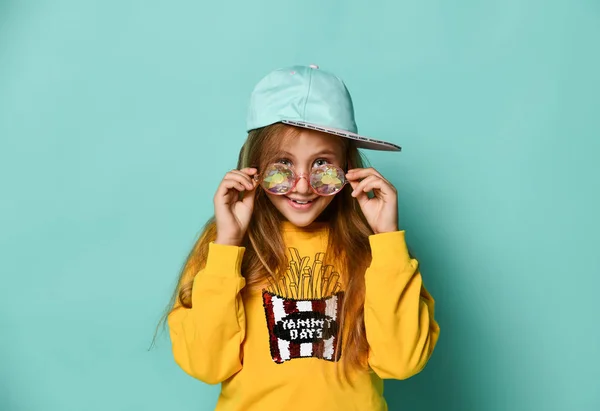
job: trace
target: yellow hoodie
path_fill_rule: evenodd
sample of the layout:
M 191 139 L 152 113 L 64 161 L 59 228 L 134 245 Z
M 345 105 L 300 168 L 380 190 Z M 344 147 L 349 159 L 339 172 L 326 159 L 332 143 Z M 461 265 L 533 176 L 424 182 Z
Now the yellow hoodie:
M 417 261 L 408 255 L 404 230 L 370 236 L 372 261 L 365 274 L 366 288 L 364 318 L 369 347 L 368 360 L 370 370 L 353 373 L 351 385 L 339 378 L 336 373 L 339 344 L 337 336 L 339 312 L 344 295 L 343 273 L 339 271 L 342 267 L 322 266 L 327 243 L 327 230 L 317 223 L 310 229 L 297 228 L 290 223 L 283 223 L 283 237 L 289 252 L 289 267 L 279 284 L 271 284 L 262 290 L 247 290 L 240 269 L 245 248 L 210 243 L 206 267 L 194 277 L 191 309 L 176 304 L 168 318 L 170 333 L 175 360 L 186 373 L 209 384 L 223 383 L 216 410 L 221 411 L 309 410 L 314 411 L 383 411 L 388 409 L 383 396 L 383 379 L 405 379 L 421 371 L 427 362 L 438 339 L 439 327 L 434 318 L 434 301 L 422 284 Z

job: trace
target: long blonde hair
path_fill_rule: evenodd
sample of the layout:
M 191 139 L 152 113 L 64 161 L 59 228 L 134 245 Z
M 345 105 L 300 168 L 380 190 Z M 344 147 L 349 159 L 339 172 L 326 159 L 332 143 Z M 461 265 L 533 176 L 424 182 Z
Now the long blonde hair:
M 341 343 L 341 361 L 346 375 L 349 370 L 365 369 L 368 350 L 364 321 L 364 310 L 365 288 L 364 273 L 371 260 L 371 252 L 368 237 L 373 233 L 356 200 L 351 195 L 352 187 L 348 185 L 337 194 L 319 219 L 327 222 L 329 237 L 326 255 L 327 260 L 339 262 L 346 276 L 345 293 L 340 321 Z M 286 249 L 280 229 L 283 218 L 261 188 L 256 194 L 253 216 L 242 244 L 246 248 L 241 269 L 248 288 L 258 287 L 272 280 L 277 281 L 288 265 Z M 298 131 L 295 127 L 277 123 L 250 132 L 239 154 L 237 168 L 254 167 L 261 170 L 274 160 L 284 137 Z M 180 273 L 178 284 L 170 302 L 169 312 L 175 305 L 192 308 L 192 285 L 195 275 L 205 266 L 209 243 L 216 239 L 216 223 L 212 217 L 206 224 L 202 233 L 189 254 Z M 346 165 L 355 168 L 364 167 L 364 162 L 361 154 L 351 140 L 337 137 L 344 148 Z

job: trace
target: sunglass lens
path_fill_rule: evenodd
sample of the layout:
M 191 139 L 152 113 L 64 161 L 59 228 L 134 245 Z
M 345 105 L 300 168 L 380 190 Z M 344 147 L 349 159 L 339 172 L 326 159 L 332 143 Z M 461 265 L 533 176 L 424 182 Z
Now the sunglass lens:
M 291 190 L 295 181 L 294 175 L 291 169 L 282 164 L 274 164 L 266 170 L 262 183 L 264 189 L 273 194 L 285 194 Z
M 324 165 L 313 170 L 310 179 L 310 183 L 317 193 L 317 194 L 326 196 L 334 194 L 340 191 L 346 182 L 344 172 L 336 166 L 330 165 Z

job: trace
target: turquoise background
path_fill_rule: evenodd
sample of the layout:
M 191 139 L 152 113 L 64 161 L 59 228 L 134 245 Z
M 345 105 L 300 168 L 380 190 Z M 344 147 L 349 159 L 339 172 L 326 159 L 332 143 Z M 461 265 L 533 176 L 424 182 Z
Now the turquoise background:
M 600 147 L 600 1 L 374 1 L 272 0 L 224 2 L 182 1 L 0 1 L 0 411 L 141 410 L 212 410 L 219 390 L 186 376 L 172 360 L 168 336 L 162 334 L 155 349 L 148 351 L 156 323 L 172 289 L 178 271 L 201 226 L 212 213 L 212 195 L 221 176 L 234 165 L 244 136 L 245 109 L 252 86 L 267 72 L 279 66 L 316 63 L 344 78 L 354 98 L 360 132 L 402 144 L 403 153 L 368 153 L 371 161 L 399 190 L 401 224 L 419 260 L 429 289 L 436 298 L 442 337 L 427 370 L 410 380 L 386 384 L 391 410 L 512 411 L 588 411 L 600 409 L 600 335 L 595 294 L 600 285 L 600 193 L 598 155 Z

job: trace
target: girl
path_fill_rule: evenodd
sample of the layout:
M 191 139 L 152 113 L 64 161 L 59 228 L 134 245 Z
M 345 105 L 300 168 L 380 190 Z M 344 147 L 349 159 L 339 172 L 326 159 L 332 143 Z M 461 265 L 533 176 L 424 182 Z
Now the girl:
M 434 301 L 423 286 L 417 261 L 409 256 L 403 231 L 398 228 L 396 188 L 374 168 L 364 168 L 358 148 L 398 151 L 401 147 L 382 141 L 370 139 L 357 134 L 351 98 L 343 82 L 332 74 L 319 70 L 317 66 L 297 66 L 271 72 L 254 88 L 248 113 L 248 137 L 239 154 L 238 167 L 225 175 L 214 196 L 215 217 L 209 221 L 183 267 L 168 322 L 175 361 L 190 375 L 209 384 L 222 384 L 216 410 L 231 411 L 298 410 L 386 411 L 382 378 L 405 379 L 419 372 L 426 365 L 438 338 L 439 328 L 434 319 Z

